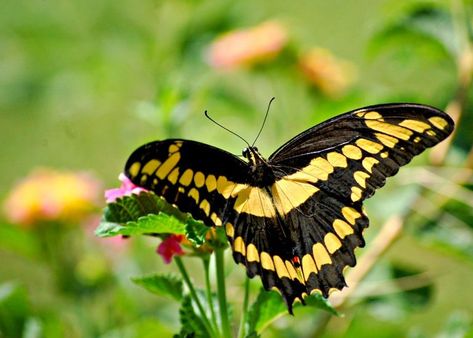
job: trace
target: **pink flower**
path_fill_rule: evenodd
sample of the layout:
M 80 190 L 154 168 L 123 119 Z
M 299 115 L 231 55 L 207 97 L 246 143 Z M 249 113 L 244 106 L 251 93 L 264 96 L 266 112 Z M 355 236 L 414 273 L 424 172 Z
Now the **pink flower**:
M 119 174 L 119 179 L 122 183 L 119 188 L 109 189 L 105 191 L 105 197 L 107 203 L 112 203 L 117 199 L 124 196 L 129 196 L 133 194 L 138 194 L 143 191 L 148 191 L 145 189 L 140 187 L 133 184 L 127 176 L 123 173 Z
M 5 213 L 7 217 L 11 222 L 27 226 L 43 221 L 67 221 L 65 222 L 77 221 L 86 216 L 98 205 L 98 196 L 100 189 L 100 183 L 88 173 L 66 172 L 57 171 L 52 169 L 37 169 L 16 185 L 9 194 L 4 204 Z
M 159 245 L 157 249 L 157 253 L 161 256 L 166 264 L 168 264 L 172 261 L 172 257 L 176 255 L 183 255 L 184 253 L 183 249 L 182 249 L 180 244 L 184 239 L 184 235 L 171 235 L 163 240 Z
M 277 22 L 272 21 L 268 21 L 252 28 L 231 31 L 216 39 L 209 48 L 209 62 L 213 67 L 223 69 L 231 69 L 243 65 L 249 65 L 273 58 L 280 52 L 287 42 L 287 33 L 284 27 Z

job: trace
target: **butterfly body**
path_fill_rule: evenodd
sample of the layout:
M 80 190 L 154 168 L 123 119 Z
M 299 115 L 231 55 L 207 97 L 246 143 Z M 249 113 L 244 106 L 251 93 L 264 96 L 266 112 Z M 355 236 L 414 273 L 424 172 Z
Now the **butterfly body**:
M 266 290 L 276 288 L 282 295 L 291 313 L 293 302 L 297 299 L 303 302 L 304 296 L 313 292 L 321 292 L 326 298 L 332 290 L 338 290 L 346 286 L 343 274 L 345 268 L 356 264 L 354 249 L 365 245 L 362 232 L 369 224 L 361 203 L 384 184 L 387 177 L 393 175 L 413 157 L 447 137 L 453 129 L 453 122 L 448 115 L 432 107 L 413 104 L 389 104 L 362 108 L 346 113 L 315 126 L 298 135 L 282 146 L 266 160 L 254 146 L 243 150 L 246 161 L 218 148 L 195 141 L 172 139 L 152 142 L 137 149 L 130 157 L 125 167 L 125 174 L 136 184 L 153 191 L 183 211 L 211 226 L 224 227 L 236 262 L 244 265 L 250 278 L 259 274 Z

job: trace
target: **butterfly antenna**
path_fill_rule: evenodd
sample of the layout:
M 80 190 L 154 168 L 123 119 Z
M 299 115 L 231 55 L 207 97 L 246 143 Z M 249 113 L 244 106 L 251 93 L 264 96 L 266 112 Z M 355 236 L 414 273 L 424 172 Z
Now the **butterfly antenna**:
M 204 113 L 207 118 L 214 123 L 225 130 L 236 136 L 242 140 L 250 147 L 250 144 L 242 137 L 236 133 L 229 129 L 225 127 L 219 123 L 209 116 L 209 115 L 206 109 Z
M 275 99 L 275 97 L 272 97 L 268 104 L 267 110 L 261 127 L 253 143 L 252 144 L 252 148 L 258 139 L 263 129 L 268 116 L 269 111 L 272 103 Z

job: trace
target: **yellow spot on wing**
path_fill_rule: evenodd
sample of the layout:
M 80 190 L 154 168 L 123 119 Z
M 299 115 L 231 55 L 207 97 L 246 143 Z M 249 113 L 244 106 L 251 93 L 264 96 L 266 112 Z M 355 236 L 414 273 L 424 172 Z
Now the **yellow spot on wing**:
M 136 177 L 138 174 L 141 167 L 141 163 L 139 162 L 134 162 L 130 167 L 129 172 L 132 177 Z
M 179 151 L 179 146 L 175 144 L 171 144 L 168 149 L 169 153 L 173 153 Z
M 196 204 L 198 204 L 199 200 L 199 193 L 197 189 L 193 188 L 191 188 L 188 193 L 188 196 L 192 197 L 195 201 Z
M 208 175 L 206 179 L 206 186 L 208 191 L 211 192 L 216 189 L 217 185 L 217 183 L 216 179 L 214 175 Z
M 425 130 L 430 129 L 430 125 L 424 122 L 416 120 L 408 119 L 407 119 L 398 124 L 400 125 L 400 126 L 408 128 L 415 131 L 419 133 L 423 133 Z
M 398 140 L 397 138 L 381 133 L 375 133 L 375 136 L 386 146 L 392 148 L 397 144 Z
M 285 263 L 287 270 L 289 273 L 290 277 L 292 280 L 299 279 L 299 277 L 292 263 L 288 260 L 286 260 Z M 303 282 L 302 280 L 301 282 Z
M 342 209 L 342 213 L 345 218 L 350 224 L 354 225 L 356 221 L 357 218 L 361 217 L 361 214 L 353 208 L 349 207 L 343 207 Z
M 228 199 L 233 190 L 235 186 L 236 185 L 232 182 L 227 180 L 228 179 L 224 176 L 219 176 L 217 182 L 217 189 L 218 193 L 222 195 L 224 198 Z
M 304 275 L 304 277 L 306 281 L 309 279 L 309 275 L 312 273 L 313 273 L 317 274 L 318 270 L 317 271 L 316 265 L 311 255 L 309 254 L 307 254 L 302 257 L 302 267 Z
M 155 175 L 159 177 L 157 178 L 163 179 L 167 176 L 180 160 L 180 154 L 181 153 L 178 152 L 174 153 L 169 157 L 164 162 L 158 169 Z
M 382 117 L 382 115 L 375 111 L 372 111 L 365 113 L 363 117 L 366 119 L 381 119 Z
M 216 213 L 212 213 L 211 218 L 212 222 L 217 226 L 221 226 L 222 224 L 222 220 L 218 217 Z
M 330 257 L 324 246 L 320 243 L 317 243 L 313 245 L 313 256 L 317 265 L 317 268 L 320 270 L 323 265 L 326 264 L 331 264 L 332 262 Z
M 332 254 L 339 249 L 342 245 L 342 244 L 335 234 L 331 233 L 327 233 L 324 238 L 324 242 L 327 249 L 330 254 Z
M 225 227 L 227 236 L 231 237 L 232 239 L 234 236 L 234 228 L 232 224 L 227 222 Z
M 276 272 L 279 278 L 285 277 L 290 278 L 289 274 L 283 261 L 279 256 L 275 255 L 276 256 L 273 256 L 274 265 L 276 270 Z
M 182 176 L 181 177 L 179 181 L 182 185 L 187 186 L 189 186 L 192 180 L 193 175 L 193 171 L 190 169 L 186 169 Z
M 274 271 L 275 269 L 273 262 L 270 255 L 266 252 L 261 252 L 260 256 L 261 262 L 261 264 L 264 269 Z
M 371 157 L 367 157 L 363 159 L 362 164 L 366 171 L 367 171 L 370 173 L 372 173 L 372 169 L 373 165 L 379 163 L 379 161 L 375 158 Z
M 258 251 L 255 245 L 251 243 L 247 246 L 246 255 L 246 257 L 248 262 L 255 262 L 253 261 L 259 262 L 259 258 Z
M 238 252 L 241 253 L 244 257 L 246 253 L 246 250 L 244 242 L 242 238 L 240 236 L 236 238 L 233 244 L 234 250 L 236 252 Z
M 338 236 L 343 239 L 344 238 L 349 235 L 354 233 L 353 229 L 349 224 L 344 221 L 340 219 L 336 219 L 333 223 L 333 226 Z
M 177 184 L 176 183 L 179 176 L 179 167 L 177 167 L 168 175 L 167 179 L 173 184 Z
M 196 186 L 197 187 L 199 188 L 203 186 L 205 182 L 205 176 L 202 172 L 198 171 L 197 171 L 194 176 L 194 182 Z
M 356 160 L 361 159 L 362 155 L 362 154 L 361 150 L 357 147 L 353 145 L 344 145 L 342 149 L 343 154 L 348 158 Z
M 427 130 L 426 133 L 428 135 L 434 137 L 432 136 L 436 136 L 436 135 L 435 131 L 431 130 Z
M 199 206 L 204 212 L 208 217 L 210 213 L 210 206 L 209 202 L 205 199 L 203 199 L 200 204 Z
M 358 187 L 352 187 L 351 190 L 352 191 L 351 195 L 351 199 L 354 203 L 355 202 L 361 199 L 362 195 L 362 190 Z
M 435 116 L 430 118 L 429 117 L 429 122 L 437 128 L 440 129 L 445 129 L 445 128 L 448 124 L 448 122 L 444 119 L 440 117 Z
M 387 123 L 379 121 L 371 120 L 364 121 L 368 127 L 374 130 L 388 134 L 403 140 L 408 140 L 413 133 L 411 130 L 404 128 L 400 126 Z
M 249 187 L 242 190 L 237 194 L 237 198 L 234 205 L 234 210 L 242 214 L 242 212 L 256 216 L 263 217 L 271 217 L 275 216 L 275 210 L 271 199 L 269 195 L 263 190 L 257 187 Z
M 361 138 L 355 142 L 359 147 L 368 152 L 372 154 L 376 154 L 377 153 L 383 149 L 383 145 L 380 144 L 367 139 Z
M 284 215 L 288 213 L 295 208 L 299 206 L 313 196 L 313 195 L 320 190 L 316 187 L 308 183 L 293 181 L 283 178 L 274 183 L 272 186 L 272 194 L 274 199 L 274 203 L 277 209 L 280 214 Z M 270 198 L 268 202 L 272 204 Z
M 152 159 L 145 164 L 141 172 L 142 173 L 149 175 L 152 175 L 161 163 L 161 162 L 155 159 Z
M 366 179 L 370 177 L 371 176 L 367 173 L 363 171 L 356 171 L 354 174 L 354 178 L 355 180 L 361 187 L 366 188 Z
M 330 152 L 329 154 L 328 152 L 327 158 L 328 162 L 334 167 L 339 167 L 346 168 L 347 166 L 347 160 L 345 156 L 339 153 L 335 152 Z

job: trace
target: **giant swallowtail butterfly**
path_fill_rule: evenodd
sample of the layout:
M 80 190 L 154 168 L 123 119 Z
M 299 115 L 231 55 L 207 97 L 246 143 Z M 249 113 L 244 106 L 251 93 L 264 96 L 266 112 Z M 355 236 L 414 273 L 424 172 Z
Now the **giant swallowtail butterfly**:
M 363 200 L 372 196 L 376 189 L 384 185 L 386 177 L 393 175 L 416 155 L 444 140 L 453 131 L 454 123 L 448 115 L 436 108 L 415 104 L 384 104 L 359 109 L 340 115 L 304 131 L 283 145 L 267 159 L 261 156 L 256 147 L 245 148 L 243 152 L 246 161 L 218 148 L 191 140 L 171 139 L 149 143 L 138 148 L 126 162 L 125 173 L 133 183 L 152 191 L 180 209 L 209 226 L 224 227 L 236 262 L 245 265 L 249 277 L 260 276 L 265 289 L 278 288 L 291 313 L 294 299 L 303 300 L 304 296 L 317 290 L 327 298 L 330 290 L 346 287 L 343 271 L 346 266 L 353 267 L 356 263 L 354 249 L 366 245 L 361 232 L 368 226 L 368 218 L 362 207 Z

